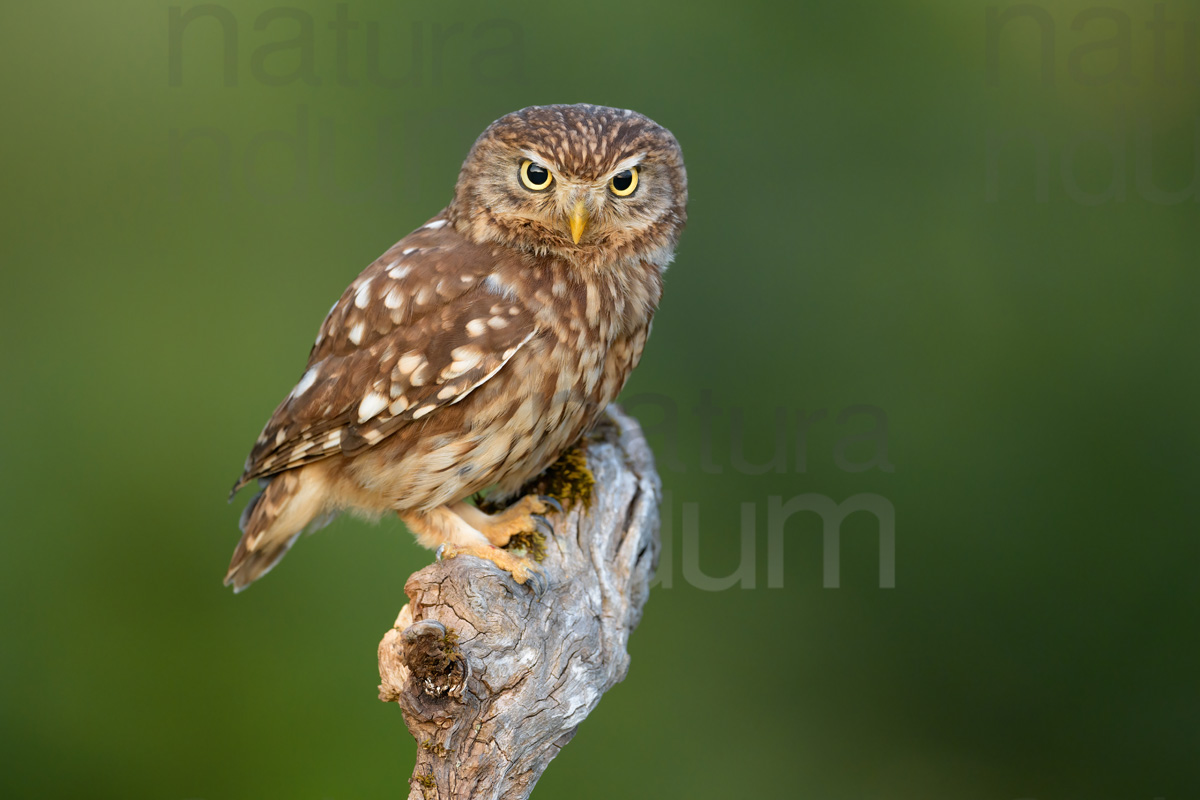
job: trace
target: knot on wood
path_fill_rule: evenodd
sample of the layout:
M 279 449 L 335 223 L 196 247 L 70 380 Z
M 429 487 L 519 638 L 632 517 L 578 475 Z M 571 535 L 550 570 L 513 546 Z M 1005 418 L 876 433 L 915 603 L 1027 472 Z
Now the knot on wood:
M 402 659 L 410 671 L 412 680 L 428 697 L 439 698 L 445 696 L 459 698 L 470 674 L 468 662 L 458 648 L 458 635 L 436 620 L 424 620 L 415 623 L 404 630 L 401 635 Z

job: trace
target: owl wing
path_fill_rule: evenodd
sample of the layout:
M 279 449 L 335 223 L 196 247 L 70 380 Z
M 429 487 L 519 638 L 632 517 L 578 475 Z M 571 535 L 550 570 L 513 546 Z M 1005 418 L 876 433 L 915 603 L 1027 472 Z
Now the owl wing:
M 539 333 L 531 313 L 490 277 L 496 263 L 488 250 L 466 241 L 437 217 L 395 245 L 359 275 L 333 307 L 321 327 L 304 375 L 271 417 L 252 450 L 233 492 L 251 481 L 340 453 L 350 455 L 379 442 L 402 426 L 458 402 L 498 372 L 525 345 Z

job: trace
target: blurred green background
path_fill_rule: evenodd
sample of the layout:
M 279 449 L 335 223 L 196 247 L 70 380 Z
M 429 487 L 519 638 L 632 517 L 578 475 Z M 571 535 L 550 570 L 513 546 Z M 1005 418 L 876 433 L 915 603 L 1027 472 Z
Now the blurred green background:
M 393 519 L 374 527 L 346 519 L 302 543 L 268 579 L 237 598 L 221 586 L 245 496 L 226 506 L 225 495 L 264 420 L 297 378 L 325 310 L 363 266 L 445 204 L 468 146 L 493 118 L 529 104 L 584 101 L 637 109 L 670 128 L 682 143 L 691 179 L 690 218 L 646 355 L 624 395 L 651 430 L 669 500 L 663 511 L 670 554 L 631 647 L 632 667 L 545 774 L 535 797 L 1074 798 L 1186 798 L 1200 793 L 1197 488 L 1200 484 L 1200 75 L 1197 3 L 1152 4 L 1034 4 L 945 2 L 508 4 L 476 3 L 210 4 L 172 40 L 170 15 L 193 13 L 191 3 L 8 3 L 0 13 L 3 164 L 3 400 L 0 698 L 0 792 L 7 797 L 184 798 L 380 798 L 405 796 L 414 748 L 397 709 L 377 702 L 376 644 L 404 602 L 403 579 L 431 559 Z M 787 522 L 783 587 L 768 587 L 767 509 L 802 494 L 882 496 L 896 510 L 896 588 L 879 589 L 876 520 L 860 512 L 844 523 L 840 589 L 822 587 L 820 519 L 799 513 Z M 839 468 L 839 443 L 877 427 L 869 416 L 839 413 L 866 404 L 885 414 L 888 470 Z M 706 591 L 686 563 L 716 578 L 737 572 L 744 542 L 753 547 L 739 587 Z M 844 451 L 860 465 L 881 457 L 879 432 Z M 749 475 L 740 458 L 764 464 L 784 441 L 783 470 Z M 796 415 L 826 410 L 798 447 Z M 720 415 L 693 414 L 707 396 Z

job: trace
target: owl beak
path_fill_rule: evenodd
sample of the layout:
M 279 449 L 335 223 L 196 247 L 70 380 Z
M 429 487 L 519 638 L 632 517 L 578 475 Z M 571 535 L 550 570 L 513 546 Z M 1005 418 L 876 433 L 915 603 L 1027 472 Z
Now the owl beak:
M 585 230 L 588 220 L 588 215 L 584 200 L 580 198 L 576 202 L 568 216 L 568 220 L 573 241 L 578 244 Z

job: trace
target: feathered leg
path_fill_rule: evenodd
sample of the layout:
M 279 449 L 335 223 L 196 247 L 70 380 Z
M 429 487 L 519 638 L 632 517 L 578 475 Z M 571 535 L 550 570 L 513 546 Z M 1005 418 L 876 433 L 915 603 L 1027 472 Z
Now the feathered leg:
M 450 558 L 462 555 L 471 555 L 492 562 L 501 569 L 510 573 L 519 585 L 529 583 L 539 595 L 545 591 L 546 581 L 544 570 L 531 558 L 519 556 L 498 546 L 494 542 L 506 543 L 513 534 L 534 528 L 509 528 L 528 519 L 530 506 L 525 506 L 491 526 L 487 523 L 493 517 L 461 501 L 451 506 L 441 506 L 427 512 L 413 511 L 399 512 L 399 516 L 423 546 L 438 549 L 439 558 Z M 472 521 L 483 522 L 490 536 L 467 521 L 463 516 L 468 516 Z M 543 518 L 541 523 L 548 529 L 548 525 Z

